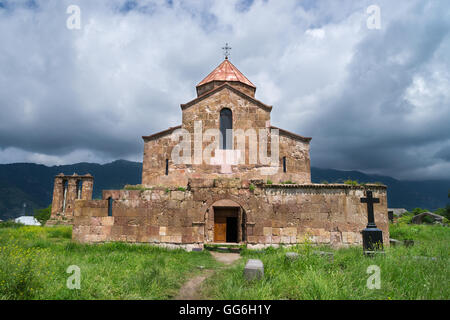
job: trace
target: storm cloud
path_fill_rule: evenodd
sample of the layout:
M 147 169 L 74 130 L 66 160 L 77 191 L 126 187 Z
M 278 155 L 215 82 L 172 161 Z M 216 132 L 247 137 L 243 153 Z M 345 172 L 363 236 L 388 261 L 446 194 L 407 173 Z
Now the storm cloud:
M 141 161 L 143 145 L 140 137 L 181 123 L 180 104 L 195 98 L 195 85 L 223 60 L 221 48 L 226 42 L 232 44 L 231 60 L 257 87 L 256 98 L 273 106 L 272 124 L 311 138 L 311 165 L 318 167 L 359 170 L 405 179 L 450 178 L 450 5 L 447 0 L 437 1 L 377 1 L 381 14 L 381 29 L 369 29 L 366 22 L 370 15 L 366 10 L 374 1 L 209 1 L 41 0 L 0 0 L 0 163 L 33 162 L 48 164 L 65 164 L 83 161 L 104 163 L 119 158 Z M 71 30 L 66 27 L 68 5 L 78 5 L 81 10 L 81 30 Z

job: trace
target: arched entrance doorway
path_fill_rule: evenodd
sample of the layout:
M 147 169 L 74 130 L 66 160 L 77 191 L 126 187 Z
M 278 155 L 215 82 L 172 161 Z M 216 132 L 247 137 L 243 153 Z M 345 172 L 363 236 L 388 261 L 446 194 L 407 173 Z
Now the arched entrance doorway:
M 209 236 L 207 242 L 222 243 L 240 243 L 246 241 L 246 217 L 244 209 L 235 201 L 227 199 L 223 199 L 212 204 L 208 210 L 207 227 Z

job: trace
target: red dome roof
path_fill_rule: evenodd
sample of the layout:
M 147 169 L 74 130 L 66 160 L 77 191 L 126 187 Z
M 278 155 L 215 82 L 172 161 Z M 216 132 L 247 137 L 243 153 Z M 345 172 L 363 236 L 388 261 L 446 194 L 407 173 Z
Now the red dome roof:
M 235 81 L 243 83 L 251 87 L 256 88 L 231 62 L 227 58 L 216 68 L 196 86 L 198 87 L 204 84 L 214 81 Z

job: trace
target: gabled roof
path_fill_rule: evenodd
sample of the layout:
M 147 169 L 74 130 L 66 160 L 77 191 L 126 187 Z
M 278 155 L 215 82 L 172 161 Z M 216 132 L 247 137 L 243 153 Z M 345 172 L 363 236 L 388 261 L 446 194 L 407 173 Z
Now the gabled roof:
M 216 68 L 197 85 L 197 87 L 213 81 L 234 81 L 243 83 L 247 85 L 256 89 L 255 85 L 250 82 L 228 59 L 226 59 Z
M 260 101 L 254 98 L 235 88 L 226 82 L 225 83 L 213 89 L 194 99 L 189 102 L 180 105 L 182 110 L 184 110 L 189 107 L 206 98 L 217 92 L 227 88 L 229 89 L 238 95 L 254 103 L 265 110 L 270 112 L 272 110 L 272 106 L 267 105 Z
M 155 139 L 166 135 L 171 133 L 177 129 L 180 129 L 181 127 L 181 125 L 179 125 L 177 126 L 168 128 L 168 129 L 158 132 L 148 136 L 142 136 L 143 140 L 146 141 Z
M 309 137 L 305 137 L 280 128 L 273 126 L 271 126 L 271 129 L 278 129 L 280 133 L 288 136 L 297 140 L 306 141 L 304 142 L 308 142 L 313 138 Z

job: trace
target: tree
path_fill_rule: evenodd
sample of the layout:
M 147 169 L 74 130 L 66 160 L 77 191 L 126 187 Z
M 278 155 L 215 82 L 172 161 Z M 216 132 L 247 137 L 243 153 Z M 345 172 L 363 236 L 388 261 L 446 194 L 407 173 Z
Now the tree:
M 51 206 L 50 204 L 47 208 L 39 209 L 35 210 L 35 214 L 34 215 L 37 220 L 42 224 L 40 225 L 45 225 L 45 224 L 50 217 L 51 215 Z

